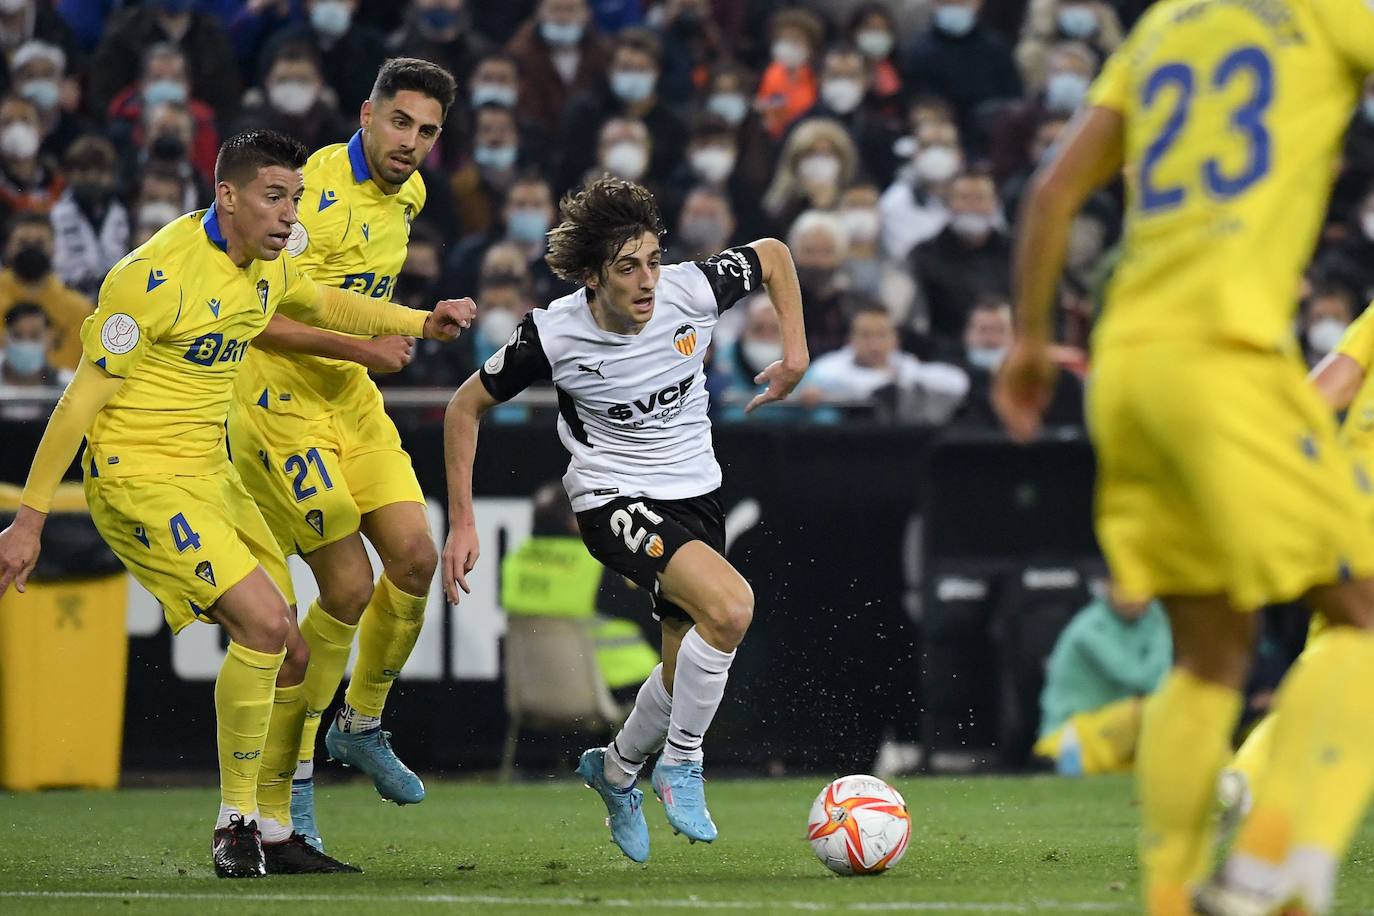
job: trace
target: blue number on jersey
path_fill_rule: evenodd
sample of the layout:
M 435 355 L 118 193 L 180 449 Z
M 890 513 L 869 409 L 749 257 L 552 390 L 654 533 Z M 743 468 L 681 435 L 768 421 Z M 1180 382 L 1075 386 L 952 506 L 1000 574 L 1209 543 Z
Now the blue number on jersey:
M 1249 99 L 1232 113 L 1230 125 L 1245 136 L 1248 147 L 1246 167 L 1235 175 L 1225 175 L 1218 160 L 1209 157 L 1203 164 L 1203 178 L 1206 189 L 1219 200 L 1229 200 L 1239 195 L 1265 176 L 1271 167 L 1271 145 L 1269 133 L 1263 121 L 1274 95 L 1273 66 L 1264 50 L 1255 46 L 1246 46 L 1232 52 L 1219 63 L 1211 79 L 1212 88 L 1223 91 L 1238 74 L 1249 73 L 1255 89 Z M 1186 192 L 1182 186 L 1160 188 L 1154 184 L 1154 169 L 1176 141 L 1187 119 L 1195 85 L 1194 73 L 1190 65 L 1174 62 L 1164 64 L 1151 73 L 1142 90 L 1142 106 L 1149 109 L 1163 88 L 1171 84 L 1178 87 L 1174 108 L 1159 134 L 1147 147 L 1141 164 L 1139 205 L 1142 212 L 1151 213 L 1173 208 L 1182 203 Z
M 179 552 L 183 552 L 188 548 L 197 550 L 201 548 L 200 536 L 191 528 L 190 524 L 182 513 L 178 513 L 169 520 L 170 530 L 174 545 Z

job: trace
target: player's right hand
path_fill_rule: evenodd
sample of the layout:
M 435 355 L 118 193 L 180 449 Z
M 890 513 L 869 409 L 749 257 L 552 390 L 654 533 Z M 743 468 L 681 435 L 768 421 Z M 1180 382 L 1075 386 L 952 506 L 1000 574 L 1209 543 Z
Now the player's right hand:
M 394 373 L 404 368 L 412 361 L 414 353 L 414 339 L 406 336 L 388 335 L 373 338 L 363 343 L 364 353 L 363 365 L 371 371 L 381 373 Z
M 451 604 L 458 604 L 460 600 L 459 587 L 465 593 L 470 594 L 471 590 L 466 580 L 466 574 L 474 568 L 480 553 L 479 539 L 473 522 L 453 526 L 448 535 L 442 557 L 445 592 Z
M 4 594 L 12 582 L 21 594 L 26 590 L 27 579 L 33 570 L 39 555 L 42 526 L 47 516 L 22 505 L 14 521 L 0 535 L 0 597 Z
M 1050 402 L 1058 372 L 1045 343 L 1018 337 L 997 374 L 992 395 L 993 406 L 1011 438 L 1020 443 L 1029 442 L 1038 434 L 1044 413 Z

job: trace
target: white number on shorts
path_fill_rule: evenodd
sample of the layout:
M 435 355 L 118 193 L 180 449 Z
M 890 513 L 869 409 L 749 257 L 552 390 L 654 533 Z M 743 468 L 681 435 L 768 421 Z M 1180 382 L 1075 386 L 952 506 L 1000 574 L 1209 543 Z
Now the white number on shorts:
M 632 552 L 637 552 L 648 532 L 644 527 L 636 528 L 631 513 L 638 512 L 652 523 L 659 524 L 663 521 L 662 516 L 647 508 L 643 502 L 636 502 L 623 509 L 616 510 L 610 517 L 610 526 L 613 533 L 622 536 L 628 549 Z

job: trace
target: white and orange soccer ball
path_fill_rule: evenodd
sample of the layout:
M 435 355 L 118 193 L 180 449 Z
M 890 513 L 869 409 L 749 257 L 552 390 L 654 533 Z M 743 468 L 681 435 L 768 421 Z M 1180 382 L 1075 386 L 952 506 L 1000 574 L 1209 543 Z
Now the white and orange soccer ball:
M 811 809 L 806 835 L 817 858 L 832 871 L 841 875 L 878 874 L 896 865 L 906 851 L 910 835 L 910 818 L 903 796 L 882 780 L 871 775 L 849 775 L 833 781 L 817 797 Z

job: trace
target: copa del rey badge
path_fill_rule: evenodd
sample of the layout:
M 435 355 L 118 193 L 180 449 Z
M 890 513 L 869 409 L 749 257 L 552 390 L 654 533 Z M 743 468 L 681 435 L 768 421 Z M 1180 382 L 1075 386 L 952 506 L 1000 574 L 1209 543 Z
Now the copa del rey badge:
M 105 320 L 100 330 L 100 339 L 103 347 L 111 354 L 120 355 L 130 352 L 137 344 L 140 338 L 140 332 L 137 322 L 127 313 L 113 313 Z

